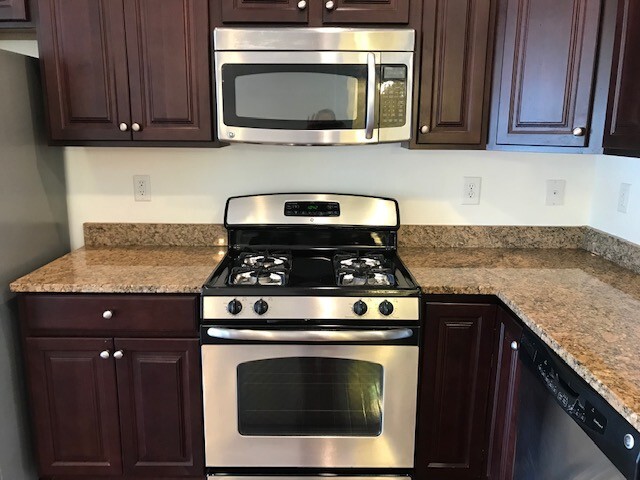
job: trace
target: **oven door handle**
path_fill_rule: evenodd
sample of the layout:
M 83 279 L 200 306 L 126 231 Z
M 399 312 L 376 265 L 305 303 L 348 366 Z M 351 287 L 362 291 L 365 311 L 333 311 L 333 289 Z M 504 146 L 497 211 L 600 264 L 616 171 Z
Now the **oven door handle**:
M 265 342 L 279 342 L 283 341 L 292 342 L 369 342 L 399 340 L 411 337 L 414 332 L 409 328 L 402 328 L 383 330 L 344 330 L 340 331 L 328 330 L 267 330 L 235 329 L 212 327 L 207 330 L 207 335 L 214 338 L 230 340 L 258 341 Z
M 375 125 L 375 104 L 376 82 L 376 62 L 374 53 L 369 52 L 367 55 L 367 73 L 368 77 L 366 98 L 367 98 L 365 133 L 366 139 L 373 139 L 373 132 Z

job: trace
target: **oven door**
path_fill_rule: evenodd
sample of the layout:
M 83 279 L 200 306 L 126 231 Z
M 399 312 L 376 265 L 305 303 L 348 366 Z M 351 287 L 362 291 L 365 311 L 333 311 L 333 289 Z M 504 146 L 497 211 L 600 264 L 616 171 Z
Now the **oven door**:
M 206 464 L 211 467 L 411 468 L 413 464 L 418 360 L 418 328 L 360 329 L 293 329 L 265 330 L 216 327 L 204 330 L 202 347 Z

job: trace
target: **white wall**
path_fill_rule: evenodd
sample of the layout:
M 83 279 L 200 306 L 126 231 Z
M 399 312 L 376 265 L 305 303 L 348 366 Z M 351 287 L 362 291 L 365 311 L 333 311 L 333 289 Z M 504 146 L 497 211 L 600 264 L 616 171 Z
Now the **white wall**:
M 601 155 L 596 158 L 595 167 L 596 182 L 593 195 L 590 225 L 596 228 L 638 244 L 640 244 L 640 158 L 631 158 Z M 627 214 L 617 212 L 620 187 L 621 182 L 631 184 Z
M 35 32 L 28 31 L 26 32 L 15 32 L 8 30 L 10 31 L 0 31 L 0 50 L 4 50 L 20 54 L 37 58 L 39 55 Z
M 589 221 L 596 155 L 538 154 L 478 151 L 410 151 L 395 145 L 347 147 L 293 147 L 234 145 L 221 149 L 125 148 L 66 148 L 69 214 L 72 247 L 83 245 L 82 222 L 151 222 L 222 223 L 224 201 L 231 195 L 295 191 L 320 191 L 356 193 L 395 197 L 400 202 L 402 222 L 410 224 L 541 225 L 585 225 Z M 481 204 L 477 206 L 461 204 L 463 176 L 482 176 Z M 567 180 L 565 206 L 545 206 L 546 179 L 563 179 Z M 151 178 L 151 202 L 134 202 L 132 176 L 136 174 L 149 174 Z

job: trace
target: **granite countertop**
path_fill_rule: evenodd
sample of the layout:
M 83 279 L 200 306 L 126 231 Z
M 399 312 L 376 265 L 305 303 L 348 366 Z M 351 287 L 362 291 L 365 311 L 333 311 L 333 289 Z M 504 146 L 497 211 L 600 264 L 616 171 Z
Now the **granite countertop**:
M 640 275 L 582 250 L 570 249 L 442 248 L 400 247 L 400 255 L 426 294 L 491 294 L 497 296 L 636 428 L 640 431 L 640 290 Z M 225 253 L 225 247 L 126 246 L 120 247 L 85 247 L 68 254 L 12 283 L 10 288 L 15 292 L 135 293 L 197 293 Z
M 533 331 L 561 357 L 640 432 L 640 312 L 640 276 L 583 250 L 491 249 L 450 248 L 446 249 L 408 248 L 400 248 L 401 257 L 425 293 L 440 294 L 489 294 L 498 296 Z
M 68 254 L 11 283 L 10 288 L 14 292 L 89 293 L 199 293 L 204 283 L 226 253 L 226 247 L 133 246 L 126 247 L 83 247 Z

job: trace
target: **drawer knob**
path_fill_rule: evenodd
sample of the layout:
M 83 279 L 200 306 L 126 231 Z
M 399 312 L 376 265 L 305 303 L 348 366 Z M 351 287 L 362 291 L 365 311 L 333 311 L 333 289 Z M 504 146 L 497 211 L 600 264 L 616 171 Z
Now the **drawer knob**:
M 113 356 L 115 359 L 119 359 L 123 358 L 124 354 L 125 353 L 121 350 L 117 350 L 119 351 L 114 352 Z
M 127 124 L 123 122 L 119 124 L 119 130 L 123 132 L 126 132 L 128 129 L 129 128 Z
M 110 310 L 105 310 L 102 315 L 103 318 L 107 320 L 111 319 L 113 316 L 113 312 Z
M 422 134 L 426 134 L 429 133 L 430 129 L 430 127 L 426 125 L 422 125 L 424 126 L 421 126 L 420 131 Z
M 334 9 L 335 7 L 334 1 L 332 0 L 330 0 L 326 2 L 325 7 L 328 11 L 330 11 Z
M 586 128 L 582 127 L 575 127 L 572 132 L 574 136 L 581 137 L 585 135 L 586 133 Z
M 305 10 L 307 6 L 307 4 L 306 0 L 300 0 L 297 5 L 297 8 L 302 11 L 303 10 Z
M 137 123 L 133 123 L 131 127 L 131 128 L 134 132 L 138 132 L 142 130 L 141 125 Z
M 100 353 L 100 357 L 103 359 L 108 359 L 110 357 L 110 353 L 109 350 L 105 350 Z
M 515 351 L 517 351 L 519 349 L 519 345 L 517 341 L 512 341 L 511 344 L 511 349 Z

